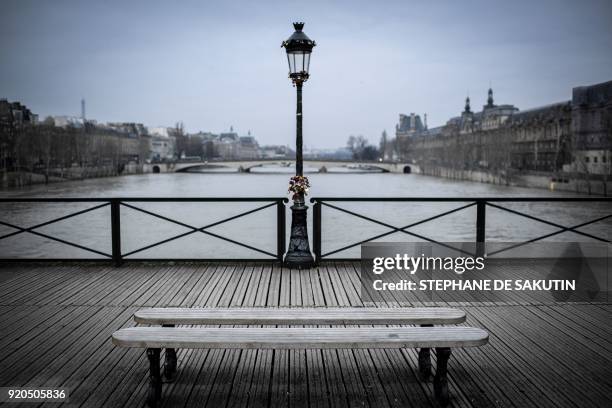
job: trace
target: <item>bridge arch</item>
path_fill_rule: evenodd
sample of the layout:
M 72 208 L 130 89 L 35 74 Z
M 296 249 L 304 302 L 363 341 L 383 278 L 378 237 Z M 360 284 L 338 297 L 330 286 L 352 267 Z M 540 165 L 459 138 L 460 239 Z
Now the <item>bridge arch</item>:
M 249 173 L 253 168 L 262 167 L 271 164 L 288 167 L 294 165 L 294 160 L 290 159 L 256 159 L 254 160 L 219 161 L 195 162 L 178 162 L 172 166 L 172 171 L 177 172 L 186 172 L 198 168 L 203 168 L 242 172 Z M 330 171 L 330 167 L 348 167 L 366 170 L 375 170 L 387 173 L 404 173 L 408 174 L 418 172 L 418 167 L 412 164 L 397 162 L 382 162 L 378 161 L 366 162 L 359 162 L 347 160 L 329 160 L 305 159 L 304 164 L 315 168 L 322 172 Z

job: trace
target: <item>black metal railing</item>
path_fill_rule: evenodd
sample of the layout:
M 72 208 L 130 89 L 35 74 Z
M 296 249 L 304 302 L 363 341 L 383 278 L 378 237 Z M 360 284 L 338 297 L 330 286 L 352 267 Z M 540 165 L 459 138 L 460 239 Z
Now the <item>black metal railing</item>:
M 90 203 L 94 206 L 27 227 L 18 225 L 13 221 L 0 220 L 0 224 L 15 230 L 0 236 L 0 241 L 21 234 L 31 234 L 95 254 L 98 258 L 79 258 L 75 259 L 22 257 L 10 258 L 0 253 L 0 261 L 110 261 L 119 266 L 124 260 L 143 261 L 193 260 L 208 261 L 230 260 L 235 261 L 255 261 L 269 260 L 282 262 L 286 247 L 286 198 L 268 197 L 212 198 L 0 198 L 0 203 Z M 365 243 L 374 241 L 395 233 L 401 233 L 422 240 L 445 246 L 449 245 L 413 231 L 415 227 L 471 207 L 476 207 L 474 243 L 486 243 L 487 207 L 494 208 L 557 228 L 557 230 L 525 241 L 512 243 L 506 247 L 487 253 L 490 256 L 567 232 L 572 232 L 600 242 L 611 243 L 609 237 L 602 237 L 578 229 L 612 217 L 612 198 L 596 197 L 528 197 L 488 198 L 442 197 L 438 198 L 422 197 L 318 197 L 310 199 L 313 204 L 313 250 L 317 263 L 323 260 L 353 259 L 332 256 Z M 258 259 L 182 258 L 136 258 L 139 253 L 199 232 L 237 246 L 249 249 L 266 256 Z M 111 249 L 109 253 L 39 231 L 43 227 L 105 207 L 110 207 L 110 221 Z M 402 202 L 441 203 L 458 203 L 457 207 L 405 225 L 396 226 L 367 215 L 341 207 L 343 202 L 370 202 L 379 203 Z M 260 206 L 235 214 L 203 226 L 195 226 L 140 207 L 140 203 L 224 203 L 264 203 Z M 272 207 L 276 207 L 276 253 L 209 231 L 212 228 Z M 122 230 L 121 211 L 122 207 L 148 215 L 182 227 L 188 230 L 167 238 L 126 252 L 121 251 Z M 323 206 L 387 228 L 388 231 L 324 252 L 322 246 Z M 567 226 L 506 207 L 503 203 L 523 203 L 528 202 L 553 203 L 607 203 L 605 214 L 584 222 Z M 449 248 L 463 252 L 461 248 Z
M 169 259 L 134 258 L 133 256 L 144 251 L 196 233 L 202 233 L 241 247 L 246 248 L 264 255 L 269 259 L 282 262 L 286 247 L 285 236 L 286 226 L 285 203 L 289 200 L 285 198 L 269 197 L 240 197 L 222 198 L 213 198 L 0 198 L 0 203 L 99 203 L 91 207 L 78 211 L 31 226 L 25 227 L 0 219 L 0 224 L 16 230 L 0 236 L 0 241 L 24 233 L 28 233 L 95 254 L 100 257 L 94 258 L 62 259 L 58 258 L 6 258 L 0 255 L 0 261 L 68 261 L 72 260 L 85 261 L 111 261 L 116 265 L 120 265 L 128 256 L 130 260 L 141 260 L 152 261 Z M 111 254 L 102 251 L 44 233 L 37 230 L 43 227 L 102 208 L 110 206 Z M 263 205 L 202 226 L 194 226 L 140 207 L 137 203 L 209 203 L 228 202 L 237 203 L 266 203 Z M 209 231 L 209 229 L 263 210 L 276 206 L 276 253 L 271 252 Z M 121 239 L 121 206 L 186 228 L 190 231 L 180 233 L 160 241 L 126 252 L 122 252 Z M 203 261 L 224 260 L 217 258 L 196 258 Z M 265 259 L 231 259 L 234 260 L 266 260 Z
M 488 257 L 566 232 L 572 232 L 598 241 L 607 243 L 611 242 L 608 237 L 600 237 L 577 229 L 612 217 L 612 199 L 607 197 L 513 197 L 487 198 L 443 197 L 437 198 L 417 197 L 316 197 L 311 199 L 313 206 L 313 249 L 316 263 L 324 260 L 345 260 L 354 258 L 332 258 L 331 256 L 368 242 L 374 241 L 395 233 L 401 233 L 461 252 L 466 252 L 462 248 L 458 248 L 409 230 L 415 227 L 471 207 L 476 207 L 475 230 L 475 251 L 482 253 L 484 246 L 477 243 L 486 243 L 486 208 L 490 207 L 558 228 L 558 230 L 525 241 L 514 243 L 503 248 L 487 253 Z M 464 204 L 452 209 L 399 227 L 369 216 L 338 206 L 348 202 L 404 202 L 453 203 Z M 584 202 L 603 202 L 611 204 L 608 209 L 611 213 L 575 225 L 567 226 L 550 221 L 500 205 L 500 203 L 517 203 L 519 202 Z M 387 228 L 387 231 L 323 253 L 322 246 L 323 206 Z

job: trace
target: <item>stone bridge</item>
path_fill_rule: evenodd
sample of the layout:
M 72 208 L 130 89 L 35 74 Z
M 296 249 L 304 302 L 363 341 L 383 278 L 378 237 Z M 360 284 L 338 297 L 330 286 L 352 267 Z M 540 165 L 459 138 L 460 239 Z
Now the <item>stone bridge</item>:
M 294 165 L 295 160 L 289 159 L 258 159 L 254 160 L 219 161 L 183 162 L 149 164 L 145 166 L 145 172 L 161 173 L 170 172 L 186 172 L 202 170 L 222 170 L 227 169 L 228 171 L 249 172 L 254 168 L 274 165 L 282 167 L 290 167 Z M 360 162 L 356 161 L 328 160 L 311 160 L 308 159 L 304 160 L 304 167 L 316 168 L 319 172 L 326 172 L 333 168 L 342 168 L 359 170 L 364 171 L 368 170 L 389 173 L 419 173 L 419 169 L 417 165 L 411 163 L 376 161 Z

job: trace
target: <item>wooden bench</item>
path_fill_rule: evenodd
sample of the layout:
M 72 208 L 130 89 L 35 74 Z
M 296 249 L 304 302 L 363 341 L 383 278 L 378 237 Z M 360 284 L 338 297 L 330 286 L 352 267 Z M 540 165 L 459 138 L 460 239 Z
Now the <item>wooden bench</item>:
M 141 324 L 160 325 L 164 327 L 173 327 L 177 325 L 420 325 L 425 327 L 434 325 L 457 324 L 465 322 L 465 312 L 459 309 L 438 307 L 412 308 L 349 308 L 345 307 L 315 308 L 260 308 L 150 308 L 137 311 L 134 316 L 134 320 Z M 430 348 L 420 348 L 419 353 L 419 372 L 421 379 L 426 380 L 431 376 Z M 168 383 L 173 380 L 176 369 L 176 350 L 168 347 L 165 354 L 164 375 Z
M 430 348 L 436 348 L 438 361 L 434 383 L 435 394 L 442 405 L 448 403 L 447 366 L 452 347 L 472 347 L 487 344 L 488 333 L 478 328 L 464 327 L 430 327 L 434 324 L 462 323 L 465 319 L 465 313 L 461 310 L 445 308 L 409 308 L 387 309 L 345 308 L 267 308 L 193 309 L 167 308 L 141 310 L 134 315 L 137 322 L 169 326 L 177 324 L 241 325 L 355 325 L 419 324 L 423 327 L 331 328 L 202 328 L 138 327 L 122 329 L 112 335 L 113 342 L 116 346 L 146 348 L 150 366 L 150 383 L 148 401 L 150 406 L 156 406 L 161 397 L 160 351 L 166 347 L 165 377 L 172 379 L 176 368 L 176 348 L 269 349 L 382 348 L 419 348 L 419 372 L 422 379 L 427 379 L 431 374 Z

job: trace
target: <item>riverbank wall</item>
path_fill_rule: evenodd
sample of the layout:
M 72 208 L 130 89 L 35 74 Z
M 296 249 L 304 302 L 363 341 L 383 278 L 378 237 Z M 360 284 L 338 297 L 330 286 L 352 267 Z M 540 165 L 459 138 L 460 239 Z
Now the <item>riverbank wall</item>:
M 497 174 L 483 170 L 461 170 L 436 166 L 419 166 L 419 174 L 450 179 L 520 187 L 543 189 L 581 194 L 610 196 L 612 193 L 612 180 L 594 180 L 574 175 L 567 174 L 557 178 L 553 177 L 549 174 L 537 173 L 533 172 L 529 173 L 516 173 L 510 172 Z
M 127 164 L 117 168 L 116 166 L 78 167 L 74 167 L 62 169 L 51 169 L 49 172 L 5 171 L 0 172 L 0 189 L 5 189 L 23 187 L 31 185 L 52 183 L 76 180 L 81 180 L 93 178 L 112 177 L 123 175 L 140 174 L 145 172 L 143 165 L 135 164 Z

